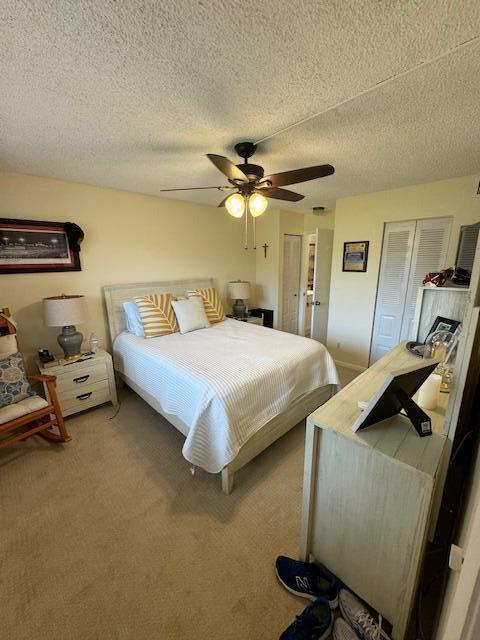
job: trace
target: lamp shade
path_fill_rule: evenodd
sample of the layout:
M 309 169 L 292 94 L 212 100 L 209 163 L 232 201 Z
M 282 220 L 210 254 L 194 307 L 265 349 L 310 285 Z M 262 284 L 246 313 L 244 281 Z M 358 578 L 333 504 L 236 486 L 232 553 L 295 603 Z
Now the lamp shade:
M 249 299 L 251 294 L 250 287 L 250 282 L 244 281 L 235 281 L 228 283 L 228 293 L 230 298 L 235 300 L 239 299 L 244 300 Z
M 71 296 L 63 295 L 61 296 L 51 297 L 43 299 L 44 317 L 46 326 L 59 327 L 75 325 L 84 321 L 86 317 L 86 308 L 85 297 L 80 295 L 73 295 Z

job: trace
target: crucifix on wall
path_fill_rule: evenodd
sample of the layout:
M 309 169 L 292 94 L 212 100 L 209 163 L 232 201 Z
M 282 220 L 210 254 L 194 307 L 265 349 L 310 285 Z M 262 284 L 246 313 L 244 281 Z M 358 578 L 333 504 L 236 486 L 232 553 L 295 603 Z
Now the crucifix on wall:
M 263 246 L 262 244 L 262 248 L 264 249 L 264 258 L 268 257 L 267 256 L 267 248 L 270 246 L 266 243 L 265 242 Z

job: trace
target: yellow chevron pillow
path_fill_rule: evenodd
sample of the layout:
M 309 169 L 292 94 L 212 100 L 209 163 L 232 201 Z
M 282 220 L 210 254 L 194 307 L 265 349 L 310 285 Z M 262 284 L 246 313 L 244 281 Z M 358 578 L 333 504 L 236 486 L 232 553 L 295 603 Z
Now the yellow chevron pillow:
M 208 288 L 204 289 L 198 289 L 188 292 L 188 297 L 198 296 L 202 298 L 206 314 L 208 319 L 211 324 L 214 324 L 225 320 L 225 313 L 219 296 L 215 288 Z
M 171 304 L 173 297 L 171 293 L 164 293 L 162 294 L 154 294 L 146 296 L 137 297 L 133 298 L 138 308 L 146 339 L 170 334 L 180 331 L 179 329 L 174 311 Z

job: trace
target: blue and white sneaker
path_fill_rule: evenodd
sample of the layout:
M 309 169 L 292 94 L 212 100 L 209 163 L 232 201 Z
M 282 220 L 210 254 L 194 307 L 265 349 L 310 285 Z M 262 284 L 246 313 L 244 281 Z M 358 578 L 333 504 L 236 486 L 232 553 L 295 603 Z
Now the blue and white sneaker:
M 314 602 L 307 606 L 304 610 L 286 630 L 281 635 L 279 640 L 326 640 L 330 635 L 333 624 L 333 619 L 328 600 L 324 598 L 317 598 Z
M 284 556 L 279 556 L 276 561 L 276 574 L 281 584 L 290 592 L 298 596 L 314 600 L 320 597 L 326 598 L 329 602 L 331 610 L 338 606 L 338 583 L 336 577 L 332 574 L 323 566 L 294 560 Z

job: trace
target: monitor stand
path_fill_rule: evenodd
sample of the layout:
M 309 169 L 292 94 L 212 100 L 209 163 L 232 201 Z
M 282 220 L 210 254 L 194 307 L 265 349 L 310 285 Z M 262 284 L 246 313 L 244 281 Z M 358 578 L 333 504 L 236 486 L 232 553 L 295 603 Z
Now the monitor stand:
M 432 435 L 431 419 L 412 399 L 403 389 L 397 389 L 395 392 L 398 399 L 401 403 L 404 410 L 407 416 L 410 420 L 418 434 L 421 437 Z

